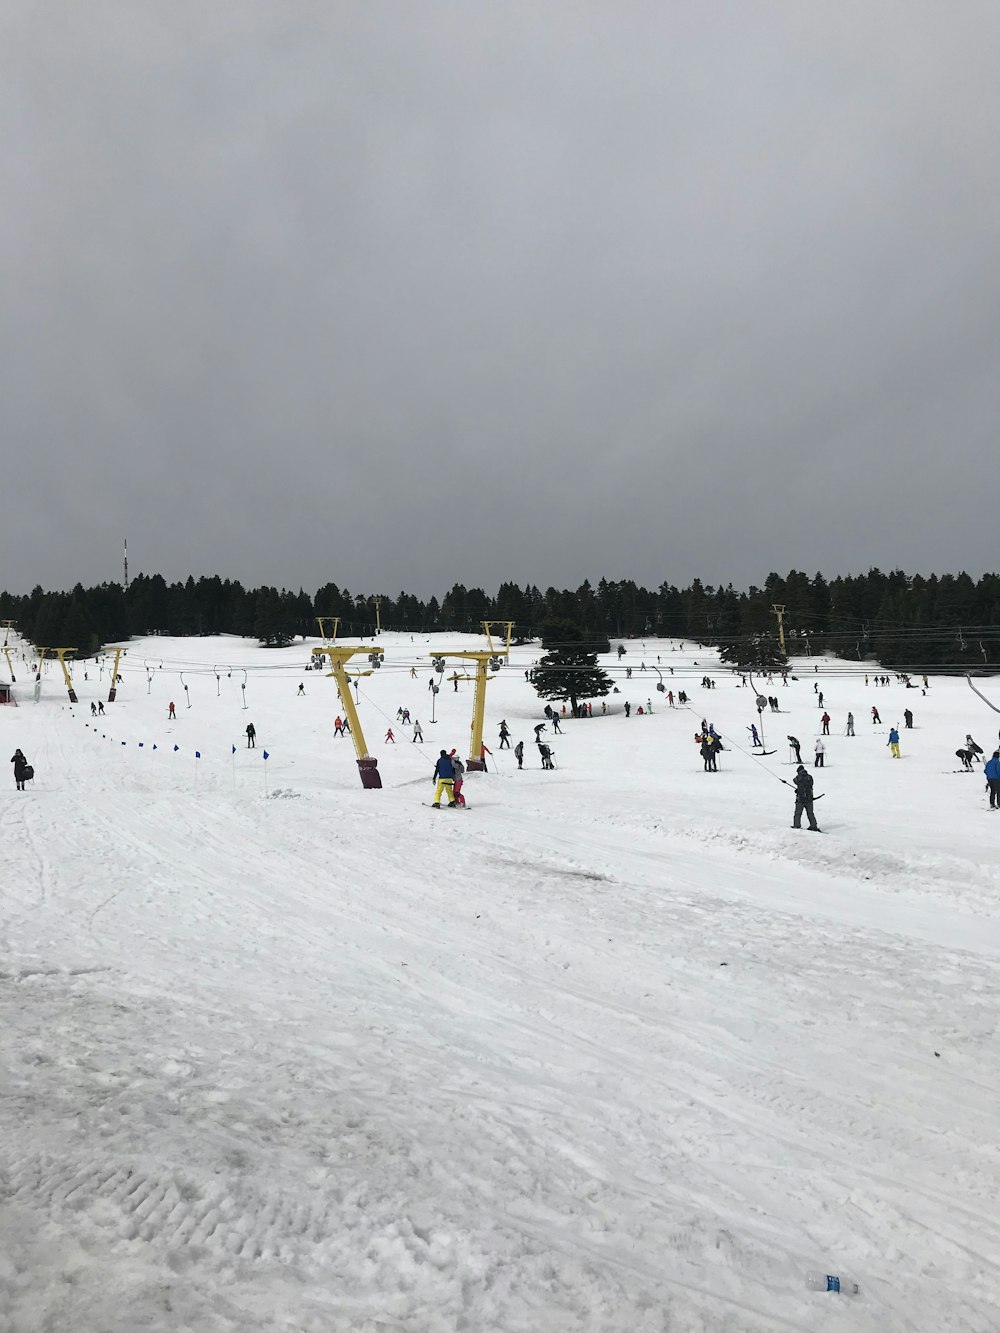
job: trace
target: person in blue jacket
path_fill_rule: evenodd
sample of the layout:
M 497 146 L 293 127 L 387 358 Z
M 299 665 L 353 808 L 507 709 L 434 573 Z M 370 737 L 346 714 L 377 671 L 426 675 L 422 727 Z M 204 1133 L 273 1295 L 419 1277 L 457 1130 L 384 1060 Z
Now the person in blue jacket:
M 988 783 L 990 794 L 990 809 L 1000 809 L 1000 750 L 996 750 L 985 765 L 984 772 Z
M 434 776 L 437 782 L 433 804 L 433 808 L 440 808 L 442 794 L 447 796 L 449 809 L 457 804 L 454 795 L 454 786 L 455 770 L 451 759 L 447 752 L 442 749 L 434 771 Z
M 889 736 L 887 743 L 891 750 L 891 754 L 893 758 L 900 758 L 899 735 L 898 731 L 895 726 L 890 729 Z

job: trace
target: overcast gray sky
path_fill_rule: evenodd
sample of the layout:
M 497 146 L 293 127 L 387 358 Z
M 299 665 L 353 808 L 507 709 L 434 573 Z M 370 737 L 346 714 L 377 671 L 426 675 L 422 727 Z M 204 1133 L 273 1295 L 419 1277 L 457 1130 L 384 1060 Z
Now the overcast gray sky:
M 577 586 L 584 578 L 761 583 L 771 568 L 843 573 L 900 566 L 915 572 L 996 569 L 1000 399 L 1000 8 L 994 0 L 732 0 L 482 3 L 206 0 L 0 0 L 0 405 L 4 466 L 0 585 L 16 592 L 120 578 L 122 537 L 128 536 L 131 573 L 212 574 L 312 590 L 329 580 L 356 591 L 442 593 L 456 581 L 493 591 L 503 581 Z

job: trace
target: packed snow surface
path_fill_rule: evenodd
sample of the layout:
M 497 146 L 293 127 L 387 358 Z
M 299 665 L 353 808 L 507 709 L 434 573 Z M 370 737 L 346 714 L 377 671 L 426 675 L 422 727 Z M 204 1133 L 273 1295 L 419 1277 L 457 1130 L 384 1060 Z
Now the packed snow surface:
M 469 748 L 473 684 L 445 679 L 432 709 L 430 654 L 481 640 L 383 634 L 384 667 L 358 681 L 360 717 L 385 786 L 363 790 L 351 740 L 335 738 L 336 682 L 304 668 L 312 643 L 269 652 L 241 639 L 146 639 L 129 645 L 116 702 L 108 704 L 109 660 L 74 666 L 75 708 L 55 663 L 46 664 L 39 703 L 18 650 L 16 708 L 0 709 L 6 753 L 22 747 L 37 775 L 25 793 L 5 789 L 0 927 L 0 1328 L 7 1333 L 134 1333 L 138 1330 L 467 1333 L 742 1333 L 997 1329 L 1000 1325 L 1000 1052 L 996 1032 L 1000 950 L 1000 814 L 989 811 L 981 769 L 965 774 L 954 754 L 970 731 L 990 755 L 999 720 L 962 680 L 931 677 L 929 690 L 865 686 L 863 664 L 799 658 L 790 684 L 758 682 L 783 710 L 762 716 L 769 757 L 750 755 L 755 696 L 706 649 L 665 641 L 627 642 L 607 716 L 562 721 L 554 772 L 542 771 L 532 734 L 543 708 L 524 675 L 540 648 L 517 648 L 487 688 L 488 773 L 468 775 L 466 813 L 429 809 L 437 751 Z M 817 781 L 820 834 L 793 831 L 787 732 L 796 735 Z M 724 737 L 718 774 L 706 773 L 693 738 L 704 716 Z M 808 1290 L 808 1271 L 839 1273 L 859 1284 L 857 1297 Z M 821 691 L 833 720 L 824 771 L 811 767 Z M 501 717 L 527 746 L 524 771 L 497 741 Z M 691 707 L 668 707 L 664 685 L 691 692 Z M 401 706 L 423 725 L 423 744 L 395 716 Z M 891 724 L 901 725 L 902 758 L 886 748 Z

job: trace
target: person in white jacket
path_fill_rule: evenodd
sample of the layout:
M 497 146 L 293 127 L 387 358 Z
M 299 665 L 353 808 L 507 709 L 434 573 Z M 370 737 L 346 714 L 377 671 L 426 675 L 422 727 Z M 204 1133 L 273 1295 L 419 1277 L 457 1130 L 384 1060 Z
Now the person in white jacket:
M 824 767 L 825 749 L 825 744 L 821 737 L 817 737 L 815 744 L 815 754 L 814 767 Z

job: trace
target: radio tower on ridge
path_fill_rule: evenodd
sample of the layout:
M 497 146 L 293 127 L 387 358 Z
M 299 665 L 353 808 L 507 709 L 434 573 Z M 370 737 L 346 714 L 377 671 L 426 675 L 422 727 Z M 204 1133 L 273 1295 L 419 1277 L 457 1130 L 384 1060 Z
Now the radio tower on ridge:
M 127 547 L 127 537 L 124 540 L 124 561 L 123 565 L 124 583 L 124 588 L 127 592 L 128 584 L 128 570 Z

